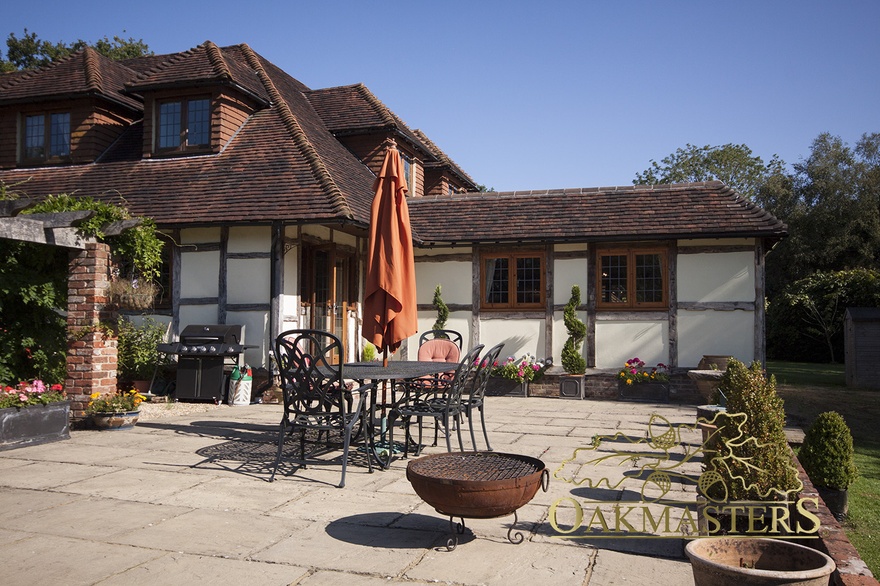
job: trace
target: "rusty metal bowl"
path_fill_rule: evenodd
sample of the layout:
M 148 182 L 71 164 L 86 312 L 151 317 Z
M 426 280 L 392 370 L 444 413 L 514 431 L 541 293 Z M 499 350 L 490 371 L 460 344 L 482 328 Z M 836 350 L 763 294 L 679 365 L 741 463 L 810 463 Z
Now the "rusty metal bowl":
M 541 485 L 546 491 L 549 475 L 542 460 L 522 455 L 491 452 L 452 452 L 425 456 L 409 462 L 406 474 L 416 493 L 439 513 L 452 517 L 471 518 L 493 518 L 514 514 L 516 510 L 531 501 Z

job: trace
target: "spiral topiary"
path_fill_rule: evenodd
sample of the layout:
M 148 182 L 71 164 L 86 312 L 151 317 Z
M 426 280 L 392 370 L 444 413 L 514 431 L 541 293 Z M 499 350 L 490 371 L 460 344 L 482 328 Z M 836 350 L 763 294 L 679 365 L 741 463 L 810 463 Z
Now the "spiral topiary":
M 569 336 L 563 347 L 561 355 L 562 365 L 566 372 L 573 374 L 583 374 L 586 369 L 586 362 L 581 353 L 581 345 L 586 335 L 586 325 L 576 316 L 576 311 L 581 299 L 580 287 L 574 284 L 571 291 L 571 297 L 564 309 L 564 323 L 567 329 Z

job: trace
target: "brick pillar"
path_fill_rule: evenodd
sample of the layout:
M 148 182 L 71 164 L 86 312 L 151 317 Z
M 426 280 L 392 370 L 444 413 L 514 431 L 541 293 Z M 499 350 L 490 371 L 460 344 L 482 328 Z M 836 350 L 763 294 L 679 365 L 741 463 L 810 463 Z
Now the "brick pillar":
M 108 304 L 110 258 L 109 247 L 102 243 L 88 243 L 85 249 L 72 252 L 69 267 L 67 328 L 68 332 L 67 373 L 65 384 L 65 393 L 71 402 L 71 416 L 73 421 L 83 420 L 90 395 L 95 392 L 115 392 L 117 381 L 117 339 L 108 336 L 104 328 L 96 327 L 101 324 L 112 325 L 116 317 L 115 312 Z

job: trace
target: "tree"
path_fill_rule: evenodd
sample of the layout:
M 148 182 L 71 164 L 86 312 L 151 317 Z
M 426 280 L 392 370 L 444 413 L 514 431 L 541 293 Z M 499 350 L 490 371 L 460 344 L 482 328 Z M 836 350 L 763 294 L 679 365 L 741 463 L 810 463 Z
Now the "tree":
M 767 313 L 768 337 L 767 335 L 768 355 L 775 359 L 823 362 L 834 362 L 842 357 L 844 352 L 844 338 L 843 331 L 846 307 L 880 307 L 880 270 L 854 269 L 844 271 L 816 272 L 787 286 L 769 302 Z
M 135 40 L 134 38 L 124 39 L 115 35 L 112 40 L 106 36 L 93 43 L 81 39 L 71 43 L 65 43 L 61 41 L 54 43 L 39 39 L 35 33 L 30 33 L 25 28 L 23 35 L 20 39 L 12 32 L 7 39 L 7 55 L 5 60 L 0 52 L 0 72 L 35 69 L 49 64 L 55 60 L 69 55 L 85 47 L 90 46 L 110 59 L 117 60 L 127 59 L 152 54 L 147 45 L 142 39 Z
M 769 297 L 791 283 L 818 271 L 827 272 L 858 268 L 877 269 L 880 256 L 880 133 L 864 134 L 853 150 L 838 137 L 823 133 L 812 142 L 810 156 L 795 165 L 790 185 L 775 189 L 768 183 L 763 191 L 770 211 L 788 224 L 789 237 L 780 243 L 767 260 L 767 285 Z
M 766 165 L 761 157 L 752 155 L 751 149 L 744 144 L 737 145 L 730 143 L 722 146 L 707 146 L 699 147 L 689 144 L 657 162 L 651 159 L 651 166 L 643 172 L 637 173 L 633 184 L 663 184 L 720 180 L 747 198 L 755 200 L 760 188 L 770 177 L 783 174 L 784 164 L 775 154 Z

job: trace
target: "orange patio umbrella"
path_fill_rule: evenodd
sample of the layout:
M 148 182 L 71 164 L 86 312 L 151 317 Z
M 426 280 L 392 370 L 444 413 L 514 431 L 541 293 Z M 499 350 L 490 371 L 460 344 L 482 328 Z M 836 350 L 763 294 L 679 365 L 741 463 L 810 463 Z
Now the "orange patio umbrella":
M 403 340 L 417 332 L 417 314 L 415 274 L 411 230 L 406 195 L 407 190 L 401 158 L 394 142 L 390 140 L 381 170 L 375 182 L 375 194 L 372 205 L 365 288 L 363 336 L 381 350 L 386 361 L 388 351 L 395 352 Z

